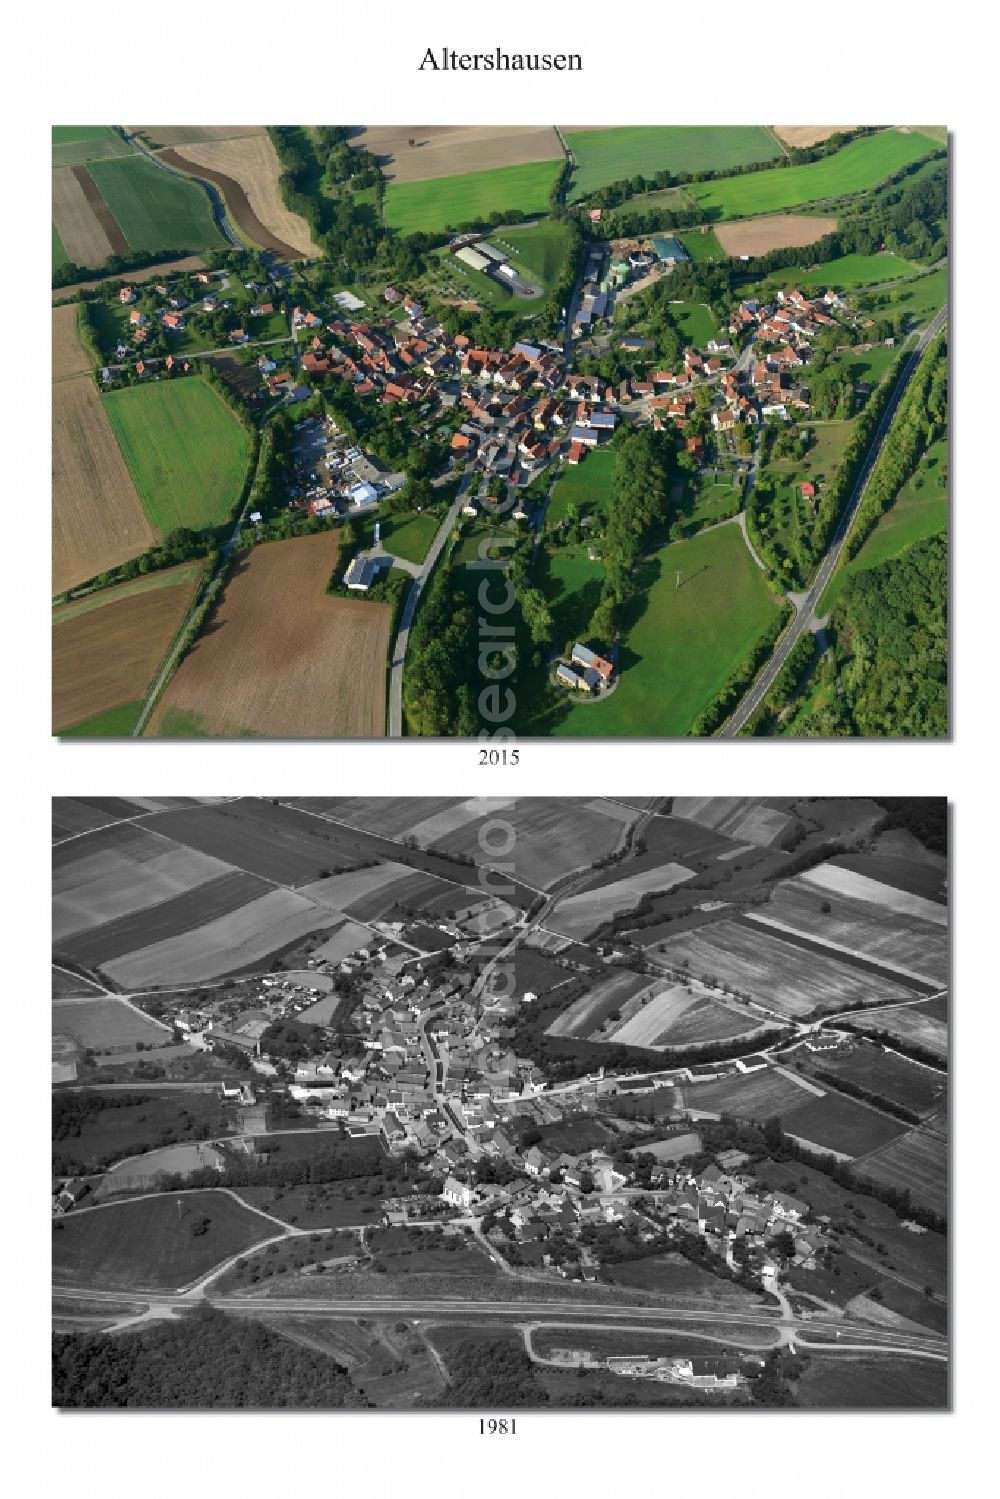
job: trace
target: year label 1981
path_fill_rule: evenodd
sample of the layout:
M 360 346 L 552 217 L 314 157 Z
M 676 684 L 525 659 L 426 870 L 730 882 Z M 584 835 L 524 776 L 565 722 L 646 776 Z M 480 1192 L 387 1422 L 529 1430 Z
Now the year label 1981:
M 480 1434 L 487 1435 L 516 1435 L 515 1418 L 480 1418 Z

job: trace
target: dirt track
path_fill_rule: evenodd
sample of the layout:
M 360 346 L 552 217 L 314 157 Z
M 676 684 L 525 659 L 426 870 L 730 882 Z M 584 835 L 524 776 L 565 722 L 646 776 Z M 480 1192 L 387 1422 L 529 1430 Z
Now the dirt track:
M 208 151 L 218 152 L 225 145 L 244 146 L 257 146 L 260 138 L 252 137 L 229 143 L 214 143 L 204 146 L 190 148 L 191 153 L 188 157 L 171 148 L 159 151 L 157 156 L 172 168 L 206 179 L 219 189 L 225 200 L 226 206 L 238 229 L 253 243 L 276 254 L 286 260 L 297 260 L 305 258 L 308 252 L 294 246 L 271 231 L 252 208 L 246 189 L 235 178 L 195 157 L 205 157 Z M 277 195 L 277 174 L 273 190 Z
M 379 737 L 385 733 L 386 663 L 389 644 L 390 606 L 332 597 L 324 593 L 338 556 L 338 534 L 328 532 L 260 546 L 240 557 L 218 609 L 173 678 L 151 720 L 150 734 L 167 736 L 189 728 L 214 736 L 260 735 L 288 737 Z
M 764 254 L 773 249 L 802 247 L 812 244 L 825 235 L 833 232 L 837 226 L 836 218 L 787 214 L 746 220 L 715 226 L 716 237 L 725 252 L 732 256 Z
M 559 160 L 564 154 L 552 126 L 497 127 L 493 126 L 401 126 L 366 127 L 351 137 L 351 146 L 367 148 L 376 156 L 387 180 L 398 183 L 413 182 L 526 163 Z M 407 142 L 412 138 L 417 144 L 412 147 Z

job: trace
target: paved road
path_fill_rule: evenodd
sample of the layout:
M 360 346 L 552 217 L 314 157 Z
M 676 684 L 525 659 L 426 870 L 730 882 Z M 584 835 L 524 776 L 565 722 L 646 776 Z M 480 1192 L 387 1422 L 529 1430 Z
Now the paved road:
M 463 476 L 456 496 L 435 537 L 427 556 L 415 577 L 404 605 L 395 643 L 390 671 L 388 737 L 402 737 L 402 680 L 410 630 L 424 586 L 459 517 L 468 490 L 475 476 L 474 471 L 468 470 Z
M 756 1328 L 774 1331 L 779 1338 L 800 1341 L 805 1333 L 825 1334 L 838 1340 L 848 1333 L 873 1352 L 947 1358 L 947 1340 L 932 1332 L 918 1334 L 874 1327 L 857 1319 L 787 1316 L 777 1311 L 741 1311 L 734 1308 L 649 1306 L 565 1300 L 484 1301 L 454 1297 L 429 1298 L 391 1297 L 338 1299 L 290 1298 L 259 1299 L 242 1296 L 215 1296 L 208 1298 L 212 1306 L 229 1313 L 260 1318 L 295 1315 L 337 1319 L 393 1315 L 439 1322 L 454 1319 L 476 1322 L 494 1320 L 539 1328 L 549 1321 L 564 1328 L 621 1327 L 647 1332 L 656 1327 L 704 1326 L 718 1321 L 731 1328 Z M 56 1286 L 52 1293 L 62 1302 L 108 1303 L 117 1306 L 140 1299 L 131 1291 Z M 196 1287 L 185 1293 L 150 1293 L 150 1299 L 165 1317 L 177 1309 L 189 1308 L 201 1296 Z M 836 1348 L 837 1344 L 815 1344 L 815 1351 Z
M 901 399 L 928 345 L 945 323 L 949 308 L 945 305 L 920 335 L 917 345 L 907 358 L 895 391 L 874 434 L 860 475 L 849 502 L 842 515 L 829 548 L 808 591 L 796 598 L 796 616 L 778 642 L 773 654 L 719 734 L 721 738 L 737 737 L 763 702 L 798 640 L 814 627 L 816 608 L 835 570 L 881 449 L 886 439 Z

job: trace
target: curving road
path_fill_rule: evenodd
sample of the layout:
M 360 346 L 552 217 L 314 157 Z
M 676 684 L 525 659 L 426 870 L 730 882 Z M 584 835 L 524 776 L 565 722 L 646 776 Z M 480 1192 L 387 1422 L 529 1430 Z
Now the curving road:
M 850 530 L 902 397 L 928 345 L 939 332 L 947 319 L 948 307 L 947 302 L 919 337 L 917 344 L 904 363 L 897 385 L 873 437 L 861 472 L 849 502 L 842 514 L 829 548 L 808 591 L 795 599 L 796 615 L 778 642 L 771 657 L 717 737 L 730 738 L 737 737 L 764 701 L 794 647 L 805 633 L 812 630 L 819 602 L 837 566 Z

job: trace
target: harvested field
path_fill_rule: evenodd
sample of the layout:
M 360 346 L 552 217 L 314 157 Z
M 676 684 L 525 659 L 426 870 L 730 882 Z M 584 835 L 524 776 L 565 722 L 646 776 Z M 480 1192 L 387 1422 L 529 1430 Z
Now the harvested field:
M 305 220 L 285 207 L 278 188 L 281 167 L 272 143 L 265 133 L 199 143 L 187 142 L 182 153 L 172 149 L 161 151 L 160 156 L 168 165 L 204 178 L 218 187 L 239 230 L 252 242 L 285 258 L 294 260 L 320 254 Z
M 52 315 L 52 380 L 57 381 L 90 372 L 92 361 L 77 337 L 78 307 L 73 304 L 54 308 Z
M 915 1129 L 857 1163 L 858 1173 L 879 1182 L 885 1182 L 910 1192 L 913 1200 L 942 1215 L 948 1212 L 948 1144 L 946 1139 Z
M 599 980 L 589 991 L 560 1014 L 548 1028 L 546 1034 L 553 1036 L 569 1036 L 584 1038 L 599 1030 L 606 1019 L 621 1008 L 628 999 L 649 987 L 649 978 L 624 970 L 618 970 Z
M 137 989 L 157 985 L 195 983 L 253 967 L 267 968 L 267 959 L 302 936 L 330 925 L 329 913 L 294 891 L 276 889 L 228 914 L 185 933 L 138 949 L 104 965 L 104 971 L 125 989 Z
M 947 907 L 936 901 L 886 884 L 862 874 L 833 863 L 825 863 L 815 867 L 800 877 L 807 885 L 857 899 L 897 914 L 912 916 L 947 930 L 949 917 Z
M 948 977 L 949 946 L 947 929 L 909 914 L 892 912 L 871 903 L 832 891 L 825 896 L 806 880 L 798 877 L 776 884 L 767 905 L 752 913 L 753 920 L 777 924 L 837 950 L 858 954 L 897 970 L 902 974 L 945 985 Z
M 202 575 L 202 563 L 181 565 L 142 580 L 143 586 L 131 582 L 102 592 L 87 601 L 87 609 L 73 602 L 53 611 L 53 732 L 57 733 L 116 706 L 143 698 L 186 614 Z
M 170 126 L 143 125 L 126 127 L 129 133 L 139 135 L 153 148 L 175 146 L 193 143 L 223 140 L 235 137 L 255 136 L 266 133 L 266 127 L 258 125 L 220 125 L 202 126 L 192 125 Z
M 412 835 L 419 823 L 414 823 L 414 799 L 410 796 L 364 798 L 295 798 L 291 803 L 329 819 L 377 836 L 398 841 L 405 836 Z M 420 822 L 425 823 L 437 815 L 464 803 L 459 797 L 420 797 L 419 804 L 422 814 Z M 493 806 L 495 801 L 491 798 L 485 805 Z
M 787 814 L 770 808 L 753 798 L 717 797 L 702 798 L 678 797 L 673 800 L 672 816 L 709 828 L 737 842 L 745 842 L 766 847 L 774 844 L 791 820 Z
M 695 995 L 693 1003 L 669 1019 L 662 1032 L 654 1040 L 654 1045 L 661 1048 L 695 1045 L 751 1034 L 762 1026 L 758 1018 L 746 1015 L 704 996 Z M 616 1041 L 621 1039 L 621 1035 L 614 1037 Z
M 191 932 L 209 922 L 229 915 L 269 892 L 271 887 L 260 878 L 241 871 L 230 871 L 182 893 L 79 933 L 63 941 L 62 948 L 75 963 L 89 970 L 95 970 L 138 949 Z
M 76 997 L 100 997 L 101 991 L 97 985 L 77 975 L 52 965 L 51 971 L 52 1000 Z
M 739 1074 L 694 1085 L 685 1084 L 684 1095 L 685 1106 L 700 1111 L 731 1114 L 738 1117 L 762 1121 L 774 1115 L 784 1116 L 786 1112 L 805 1102 L 810 1096 L 787 1072 L 769 1069 L 748 1075 Z
M 776 249 L 804 247 L 833 232 L 837 226 L 836 218 L 787 214 L 717 225 L 715 229 L 716 236 L 725 253 L 732 256 L 759 256 Z
M 204 268 L 204 261 L 200 255 L 191 255 L 171 261 L 164 261 L 128 273 L 128 281 L 133 284 L 140 284 L 150 280 L 158 280 L 167 275 Z M 98 278 L 73 283 L 69 285 L 53 289 L 52 296 L 53 304 L 68 301 L 79 291 L 93 289 L 100 286 L 106 278 Z
M 336 964 L 370 942 L 372 934 L 368 928 L 346 920 L 337 927 L 323 944 L 315 950 L 313 956 L 331 964 Z
M 240 556 L 212 619 L 173 677 L 152 718 L 150 732 L 160 736 L 381 737 L 385 731 L 386 670 L 391 618 L 390 605 L 329 597 L 325 590 L 336 563 L 339 541 L 336 531 L 262 545 Z
M 821 1054 L 813 1060 L 816 1068 L 836 1078 L 842 1078 L 882 1098 L 887 1099 L 921 1115 L 928 1115 L 946 1106 L 947 1079 L 944 1074 L 868 1043 L 858 1042 L 846 1053 Z
M 558 879 L 573 871 L 587 868 L 597 858 L 606 856 L 617 847 L 623 837 L 622 814 L 608 816 L 598 802 L 575 805 L 573 818 L 568 818 L 559 799 L 519 799 L 505 803 L 495 798 L 477 798 L 465 804 L 477 820 L 435 839 L 436 845 L 447 852 L 483 858 L 478 838 L 482 829 L 492 817 L 513 830 L 517 876 L 535 888 L 547 889 Z M 503 842 L 505 834 L 503 829 L 486 836 L 495 846 Z M 632 813 L 627 820 L 633 823 L 638 817 Z
M 679 864 L 669 862 L 560 901 L 547 923 L 552 929 L 574 939 L 581 939 L 616 915 L 634 910 L 645 893 L 666 891 L 694 876 L 694 870 Z
M 687 1156 L 698 1153 L 701 1148 L 701 1137 L 693 1132 L 686 1132 L 655 1143 L 642 1142 L 641 1149 L 643 1153 L 652 1154 L 659 1162 L 675 1162 L 683 1159 Z
M 53 854 L 53 937 L 55 941 L 175 896 L 228 872 L 231 866 L 133 824 L 96 830 L 92 835 L 56 847 Z
M 147 1046 L 156 1046 L 170 1035 L 169 1029 L 157 1024 L 119 998 L 101 996 L 97 998 L 64 1000 L 53 1003 L 51 1021 L 53 1038 L 66 1037 L 81 1048 L 107 1052 L 122 1049 L 134 1050 L 136 1043 L 141 1042 Z
M 92 380 L 76 379 L 57 383 L 53 388 L 53 591 L 57 594 L 123 562 L 150 547 L 156 540 Z
M 799 1106 L 786 1108 L 782 1115 L 782 1125 L 785 1130 L 799 1138 L 839 1154 L 855 1157 L 876 1149 L 903 1134 L 907 1128 L 905 1124 L 848 1097 L 828 1091 L 822 1098 L 813 1097 Z
M 822 142 L 835 133 L 847 133 L 859 128 L 855 125 L 824 125 L 816 126 L 786 125 L 776 125 L 772 127 L 777 136 L 786 144 L 794 148 L 803 149 Z
M 351 146 L 365 148 L 376 156 L 383 174 L 388 181 L 401 183 L 427 180 L 531 162 L 562 160 L 562 149 L 553 126 L 367 126 L 351 137 Z
M 680 984 L 662 988 L 646 998 L 646 1003 L 639 1002 L 638 1007 L 628 1006 L 633 1012 L 625 1023 L 612 1030 L 607 1038 L 617 1044 L 652 1048 L 673 1023 L 678 1020 L 697 1002 L 696 995 Z
M 228 805 L 184 808 L 156 818 L 152 826 L 168 838 L 211 857 L 213 862 L 226 861 L 222 868 L 235 866 L 279 884 L 297 885 L 316 878 L 324 866 L 351 867 L 360 860 L 343 846 L 341 835 L 335 827 L 326 828 L 320 820 L 261 799 L 243 798 Z
M 948 1028 L 946 1020 L 929 1013 L 926 1005 L 916 1005 L 903 1008 L 879 1011 L 866 1016 L 851 1016 L 851 1021 L 864 1031 L 885 1032 L 906 1044 L 918 1046 L 927 1050 L 944 1062 L 948 1056 Z
M 130 247 L 122 230 L 105 201 L 98 185 L 87 167 L 78 164 L 70 169 L 80 186 L 91 210 L 103 229 L 114 255 L 126 255 Z
M 52 174 L 52 214 L 54 223 L 68 260 L 79 266 L 96 267 L 102 265 L 113 252 L 110 238 L 101 220 L 97 215 L 72 167 L 56 168 Z
M 471 892 L 460 884 L 447 882 L 431 874 L 410 870 L 395 881 L 361 894 L 352 902 L 349 913 L 359 921 L 369 922 L 387 917 L 394 908 L 410 909 L 421 912 L 425 919 L 436 919 L 458 912 L 475 913 L 477 920 L 481 918 L 485 924 L 476 935 L 485 936 L 490 925 L 489 912 L 508 912 L 510 908 L 505 906 L 493 906 L 476 892 Z
M 332 911 L 345 912 L 352 907 L 367 903 L 370 895 L 381 895 L 392 886 L 399 886 L 412 879 L 414 871 L 402 864 L 384 862 L 368 868 L 359 869 L 343 874 L 333 875 L 302 886 L 300 892 Z M 388 897 L 386 909 L 393 903 L 395 897 Z
M 52 1239 L 53 1275 L 57 1284 L 78 1284 L 108 1287 L 178 1289 L 191 1283 L 226 1258 L 279 1232 L 273 1223 L 219 1191 L 195 1191 L 111 1204 L 55 1220 Z
M 729 987 L 784 1017 L 800 1017 L 814 1012 L 835 1011 L 853 1003 L 882 1004 L 913 998 L 912 990 L 882 977 L 873 977 L 833 956 L 827 958 L 784 941 L 775 933 L 725 920 L 669 938 L 659 946 L 670 964 L 689 963 L 691 974 L 709 984 Z

